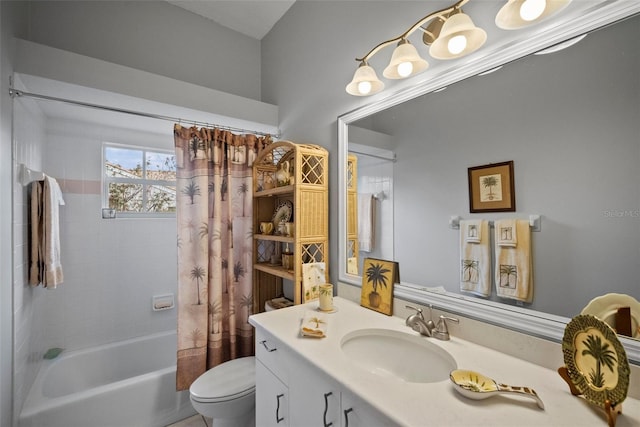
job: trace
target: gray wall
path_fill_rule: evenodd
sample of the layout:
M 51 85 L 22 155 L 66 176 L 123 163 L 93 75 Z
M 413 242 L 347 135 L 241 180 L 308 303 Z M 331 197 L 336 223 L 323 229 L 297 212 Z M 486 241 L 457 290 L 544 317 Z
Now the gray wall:
M 221 26 L 212 21 L 163 1 L 41 1 L 30 3 L 30 29 L 29 40 L 46 45 L 165 76 L 187 82 L 256 100 L 260 100 L 260 41 Z

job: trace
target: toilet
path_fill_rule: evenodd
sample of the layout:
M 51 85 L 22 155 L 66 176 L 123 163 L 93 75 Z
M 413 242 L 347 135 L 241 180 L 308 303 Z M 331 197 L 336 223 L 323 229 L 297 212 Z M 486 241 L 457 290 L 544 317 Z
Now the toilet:
M 225 362 L 208 370 L 197 378 L 190 387 L 190 400 L 195 410 L 204 417 L 213 418 L 213 427 L 250 427 L 255 426 L 255 356 L 240 358 Z

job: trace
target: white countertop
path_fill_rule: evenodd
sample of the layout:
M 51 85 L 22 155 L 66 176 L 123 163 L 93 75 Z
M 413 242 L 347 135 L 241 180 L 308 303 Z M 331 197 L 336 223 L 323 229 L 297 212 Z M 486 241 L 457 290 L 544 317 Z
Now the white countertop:
M 485 400 L 470 400 L 457 393 L 448 379 L 434 383 L 422 384 L 381 377 L 365 371 L 341 351 L 340 344 L 343 336 L 351 331 L 368 328 L 379 328 L 395 330 L 419 336 L 404 324 L 404 318 L 390 317 L 362 307 L 348 300 L 337 297 L 333 301 L 338 311 L 328 315 L 327 337 L 320 339 L 300 337 L 299 330 L 304 311 L 317 308 L 317 302 L 250 316 L 251 325 L 265 329 L 297 355 L 319 368 L 345 388 L 367 401 L 399 425 L 418 426 L 607 426 L 605 411 L 580 398 L 571 395 L 567 385 L 556 372 L 479 345 L 451 336 L 450 342 L 424 337 L 449 352 L 457 362 L 458 368 L 476 371 L 492 378 L 498 382 L 516 386 L 528 386 L 536 391 L 545 404 L 545 410 L 539 409 L 533 400 L 516 396 L 499 395 Z M 628 398 L 622 404 L 623 410 L 616 423 L 617 427 L 640 426 L 640 400 Z

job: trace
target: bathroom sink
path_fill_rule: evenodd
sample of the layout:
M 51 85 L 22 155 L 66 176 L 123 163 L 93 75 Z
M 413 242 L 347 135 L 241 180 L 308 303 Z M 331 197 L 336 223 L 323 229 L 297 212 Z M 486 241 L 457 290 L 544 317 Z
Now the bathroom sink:
M 379 376 L 396 379 L 413 383 L 431 383 L 449 379 L 449 373 L 457 368 L 457 364 L 451 355 L 440 347 L 430 342 L 431 338 L 427 338 L 393 330 L 379 329 L 362 329 L 345 334 L 341 342 L 341 349 L 359 368 Z

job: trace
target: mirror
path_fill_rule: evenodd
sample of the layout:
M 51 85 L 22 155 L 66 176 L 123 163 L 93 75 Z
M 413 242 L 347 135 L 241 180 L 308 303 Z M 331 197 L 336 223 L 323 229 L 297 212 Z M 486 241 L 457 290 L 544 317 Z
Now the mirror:
M 457 82 L 440 79 L 414 90 L 412 97 L 403 92 L 339 117 L 340 154 L 351 152 L 352 142 L 363 146 L 368 139 L 387 140 L 388 145 L 375 145 L 393 152 L 393 211 L 397 220 L 387 224 L 393 231 L 391 258 L 399 262 L 402 282 L 397 288 L 396 296 L 421 302 L 429 302 L 469 316 L 560 341 L 567 320 L 580 312 L 592 298 L 614 291 L 640 298 L 634 270 L 640 255 L 640 202 L 638 161 L 640 157 L 640 97 L 638 36 L 640 18 L 636 16 L 595 31 L 572 47 L 551 54 L 514 58 L 497 71 L 483 75 L 465 75 Z M 449 217 L 497 219 L 507 217 L 527 218 L 531 214 L 542 215 L 541 232 L 532 234 L 535 283 L 534 302 L 523 307 L 492 296 L 487 300 L 459 293 L 459 231 L 448 228 Z M 469 214 L 467 167 L 515 160 L 516 213 Z M 360 277 L 346 273 L 347 254 L 341 251 L 340 280 L 358 286 Z M 638 344 L 630 343 L 629 359 L 638 360 Z M 593 23 L 590 31 L 615 20 L 609 16 L 610 21 Z M 475 74 L 490 69 L 478 64 Z M 341 231 L 340 250 L 347 238 Z

